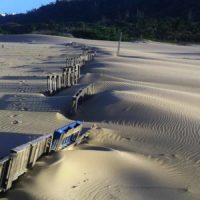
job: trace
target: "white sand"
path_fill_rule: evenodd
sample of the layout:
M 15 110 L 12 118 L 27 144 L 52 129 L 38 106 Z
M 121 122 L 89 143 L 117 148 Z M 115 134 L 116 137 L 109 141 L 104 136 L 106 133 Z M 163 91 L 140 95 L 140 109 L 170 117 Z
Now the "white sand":
M 39 93 L 46 87 L 45 75 L 50 71 L 61 71 L 64 64 L 66 54 L 75 50 L 61 45 L 67 41 L 77 41 L 97 48 L 98 54 L 95 61 L 82 68 L 81 84 L 95 82 L 96 95 L 81 106 L 75 118 L 86 122 L 86 128 L 95 123 L 99 128 L 90 130 L 90 140 L 86 143 L 40 160 L 35 169 L 29 172 L 16 183 L 14 189 L 9 192 L 4 199 L 73 200 L 110 200 L 114 199 L 127 200 L 195 200 L 200 199 L 200 99 L 200 51 L 198 45 L 182 46 L 152 42 L 122 43 L 121 57 L 115 57 L 117 43 L 113 42 L 95 41 L 75 39 L 67 39 L 60 37 L 28 35 L 21 36 L 0 36 L 0 42 L 4 43 L 5 48 L 0 50 L 0 99 L 0 124 L 2 137 L 8 142 L 10 135 L 16 140 L 16 145 L 20 140 L 16 137 L 17 133 L 22 141 L 33 136 L 48 133 L 70 121 L 60 113 L 64 113 L 70 99 L 70 95 L 75 92 L 76 88 L 64 91 L 56 96 L 49 98 L 45 97 Z M 6 153 L 5 144 L 2 152 Z

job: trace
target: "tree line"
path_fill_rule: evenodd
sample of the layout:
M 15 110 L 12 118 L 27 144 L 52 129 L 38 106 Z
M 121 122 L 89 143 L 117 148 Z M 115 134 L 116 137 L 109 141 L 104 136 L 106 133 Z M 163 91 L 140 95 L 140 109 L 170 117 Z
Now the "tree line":
M 0 17 L 0 33 L 9 34 L 34 33 L 45 33 L 59 35 L 66 35 L 71 34 L 77 37 L 106 40 L 117 40 L 120 31 L 124 33 L 124 40 L 129 41 L 139 39 L 146 39 L 177 42 L 200 42 L 200 1 L 198 0 L 145 0 L 82 0 L 66 1 L 62 1 L 57 1 L 48 5 L 30 11 L 25 14 L 12 15 L 8 15 L 5 17 Z

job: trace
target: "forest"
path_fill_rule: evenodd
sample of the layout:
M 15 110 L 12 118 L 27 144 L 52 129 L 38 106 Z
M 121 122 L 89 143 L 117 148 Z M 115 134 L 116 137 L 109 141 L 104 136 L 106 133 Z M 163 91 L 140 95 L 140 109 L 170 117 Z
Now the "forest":
M 56 2 L 43 6 L 38 9 L 31 10 L 24 14 L 0 16 L 0 33 L 5 34 L 41 33 L 57 35 L 72 35 L 76 37 L 105 40 L 117 40 L 120 32 L 123 32 L 123 40 L 128 41 L 143 39 L 147 39 L 160 41 L 181 42 L 200 42 L 200 0 L 114 0 L 72 0 L 74 1 L 57 0 Z

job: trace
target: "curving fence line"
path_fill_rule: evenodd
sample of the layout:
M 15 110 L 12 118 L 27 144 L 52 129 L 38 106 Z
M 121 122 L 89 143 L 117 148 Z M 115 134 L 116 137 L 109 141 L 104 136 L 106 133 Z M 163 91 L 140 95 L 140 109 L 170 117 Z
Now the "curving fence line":
M 72 86 L 78 83 L 78 81 L 80 77 L 81 67 L 93 59 L 96 54 L 96 52 L 95 51 L 87 50 L 83 50 L 82 54 L 80 55 L 75 56 L 66 58 L 66 65 L 63 69 L 63 72 L 60 74 L 55 74 L 53 73 L 48 75 L 47 78 L 47 94 L 49 95 L 53 95 L 57 92 L 61 90 Z
M 82 122 L 77 121 L 55 131 L 54 134 L 51 134 L 37 138 L 37 139 L 15 148 L 11 150 L 9 156 L 5 157 L 6 158 L 0 160 L 0 192 L 5 192 L 11 188 L 14 181 L 15 181 L 22 175 L 28 171 L 28 169 L 33 168 L 39 158 L 46 154 L 53 152 L 58 151 L 74 143 L 80 142 L 85 136 L 85 134 L 81 134 L 82 126 Z M 96 54 L 96 51 L 91 51 L 85 48 L 81 55 L 71 57 L 67 57 L 66 61 L 66 65 L 63 69 L 63 72 L 60 74 L 49 74 L 47 77 L 47 94 L 52 95 L 64 88 L 70 87 L 78 83 L 80 76 L 81 67 L 93 59 Z M 72 97 L 71 114 L 76 114 L 78 107 L 85 99 L 94 94 L 94 84 L 91 84 L 86 87 L 81 89 Z
M 52 134 L 51 134 L 37 138 L 37 139 L 15 148 L 10 151 L 10 155 L 1 160 L 0 161 L 0 193 L 5 192 L 11 188 L 13 184 L 13 182 L 17 180 L 20 176 L 27 172 L 27 170 L 34 167 L 38 159 L 42 157 L 43 155 L 47 155 L 51 152 L 56 152 L 61 150 L 74 143 L 79 143 L 84 138 L 86 133 L 81 133 L 83 125 L 81 121 L 75 121 L 63 127 L 58 129 Z

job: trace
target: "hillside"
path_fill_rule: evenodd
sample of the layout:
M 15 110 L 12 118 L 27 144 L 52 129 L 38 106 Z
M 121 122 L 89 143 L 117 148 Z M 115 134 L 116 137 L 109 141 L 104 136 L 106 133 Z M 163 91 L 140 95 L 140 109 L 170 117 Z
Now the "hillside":
M 144 0 L 75 0 L 73 1 L 58 1 L 42 7 L 36 10 L 32 10 L 25 14 L 11 15 L 4 17 L 0 16 L 0 24 L 1 32 L 6 33 L 28 33 L 36 31 L 47 30 L 54 34 L 70 32 L 76 36 L 81 37 L 95 39 L 111 39 L 115 40 L 117 38 L 119 31 L 123 31 L 125 35 L 123 40 L 129 40 L 141 38 L 150 39 L 174 41 L 187 41 L 200 42 L 200 36 L 199 32 L 200 28 L 200 2 L 196 0 Z

